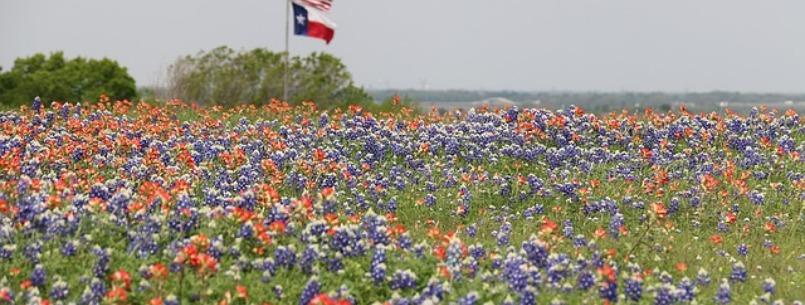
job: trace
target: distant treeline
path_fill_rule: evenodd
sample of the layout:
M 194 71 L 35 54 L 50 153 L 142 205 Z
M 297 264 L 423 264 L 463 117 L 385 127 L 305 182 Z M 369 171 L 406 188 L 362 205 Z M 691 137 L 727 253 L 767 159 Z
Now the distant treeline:
M 625 109 L 635 110 L 650 107 L 656 110 L 663 111 L 684 105 L 692 110 L 701 111 L 715 111 L 725 108 L 733 108 L 739 110 L 753 106 L 767 105 L 771 107 L 784 108 L 805 108 L 805 93 L 795 94 L 767 93 L 748 93 L 717 91 L 702 93 L 633 92 L 536 92 L 514 91 L 481 91 L 459 90 L 402 90 L 387 89 L 367 91 L 378 101 L 396 94 L 424 104 L 450 105 L 448 103 L 459 103 L 464 104 L 496 98 L 508 99 L 517 104 L 529 107 L 537 106 L 541 107 L 556 108 L 566 105 L 576 105 L 588 110 L 598 112 L 615 111 Z

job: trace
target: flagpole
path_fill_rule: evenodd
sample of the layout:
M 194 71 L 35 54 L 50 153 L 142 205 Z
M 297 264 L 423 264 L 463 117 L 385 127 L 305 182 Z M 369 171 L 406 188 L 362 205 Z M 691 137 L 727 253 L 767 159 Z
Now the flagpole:
M 283 86 L 283 97 L 284 101 L 288 102 L 288 93 L 289 55 L 289 35 L 290 27 L 289 29 L 290 17 L 290 0 L 286 0 L 286 13 L 285 36 L 285 66 Z

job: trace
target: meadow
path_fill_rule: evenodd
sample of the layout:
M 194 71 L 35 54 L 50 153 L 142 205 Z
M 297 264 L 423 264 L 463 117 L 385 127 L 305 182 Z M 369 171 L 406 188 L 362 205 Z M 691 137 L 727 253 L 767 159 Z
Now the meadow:
M 477 108 L 461 114 L 417 114 L 406 108 L 390 113 L 369 113 L 355 106 L 343 111 L 321 111 L 311 102 L 296 107 L 275 100 L 263 106 L 206 107 L 174 101 L 158 104 L 103 101 L 94 104 L 44 103 L 36 99 L 32 105 L 0 112 L 0 304 L 461 304 L 803 304 L 805 290 L 805 126 L 796 112 L 755 108 L 747 114 L 690 113 L 683 108 L 661 113 L 649 110 L 595 115 L 573 106 L 562 109 Z

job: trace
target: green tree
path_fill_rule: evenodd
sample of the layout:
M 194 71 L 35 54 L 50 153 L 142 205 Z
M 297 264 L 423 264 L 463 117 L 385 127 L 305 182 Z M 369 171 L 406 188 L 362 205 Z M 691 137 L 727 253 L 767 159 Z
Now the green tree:
M 194 56 L 189 55 L 178 59 L 168 70 L 168 86 L 171 97 L 207 104 L 231 106 L 246 103 L 264 103 L 274 98 L 282 98 L 286 68 L 285 53 L 275 52 L 260 48 L 238 52 L 226 46 L 222 46 L 206 52 L 200 52 Z M 292 105 L 307 101 L 314 101 L 322 108 L 331 108 L 351 104 L 361 104 L 372 103 L 372 98 L 361 88 L 355 85 L 346 67 L 337 57 L 324 53 L 313 53 L 306 57 L 294 57 L 289 59 L 288 73 L 288 89 Z
M 71 102 L 94 101 L 103 93 L 115 100 L 132 99 L 136 97 L 136 87 L 134 79 L 129 75 L 126 68 L 122 67 L 115 61 L 105 58 L 98 60 L 79 57 L 70 60 L 66 60 L 62 52 L 57 52 L 46 56 L 40 53 L 29 57 L 16 59 L 12 68 L 8 71 L 0 74 L 0 104 L 16 105 L 28 103 L 36 96 L 40 96 L 43 101 L 55 101 Z

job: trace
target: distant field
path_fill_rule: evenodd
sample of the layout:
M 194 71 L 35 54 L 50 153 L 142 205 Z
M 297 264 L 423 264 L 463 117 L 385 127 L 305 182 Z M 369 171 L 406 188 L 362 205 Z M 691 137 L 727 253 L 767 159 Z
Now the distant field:
M 682 104 L 690 111 L 698 113 L 700 111 L 725 113 L 727 108 L 739 113 L 749 113 L 752 107 L 765 105 L 772 109 L 783 111 L 788 109 L 805 110 L 805 94 L 789 93 L 750 93 L 717 91 L 709 92 L 634 92 L 558 91 L 539 92 L 517 91 L 444 90 L 384 89 L 386 90 L 368 90 L 377 100 L 383 100 L 395 94 L 421 102 L 429 107 L 436 106 L 448 110 L 459 108 L 467 109 L 483 104 L 494 106 L 502 106 L 515 104 L 521 107 L 542 107 L 550 109 L 558 109 L 573 105 L 584 108 L 588 112 L 603 114 L 613 111 L 619 112 L 625 109 L 640 112 L 647 107 L 660 112 L 665 112 L 672 109 L 677 111 Z
M 685 106 L 689 111 L 696 112 L 712 112 L 725 113 L 727 109 L 738 113 L 747 114 L 751 111 L 753 107 L 761 107 L 766 106 L 769 111 L 775 109 L 781 112 L 791 109 L 800 112 L 805 111 L 805 102 L 784 101 L 771 103 L 727 102 L 706 105 L 694 103 L 678 102 L 667 105 L 668 109 L 678 110 L 679 106 Z M 467 110 L 471 108 L 476 108 L 486 105 L 493 108 L 498 107 L 502 108 L 515 105 L 521 108 L 538 108 L 557 109 L 572 105 L 577 105 L 570 102 L 559 104 L 547 104 L 532 102 L 528 103 L 516 102 L 502 102 L 494 100 L 480 100 L 478 101 L 452 101 L 448 102 L 428 101 L 420 103 L 424 109 L 428 110 L 433 107 L 449 111 L 460 110 Z M 625 107 L 617 107 L 606 104 L 606 110 L 601 110 L 605 105 L 579 105 L 583 108 L 588 109 L 592 107 L 600 109 L 595 113 L 602 114 L 612 111 L 628 110 L 629 111 L 641 111 L 648 107 L 650 107 L 656 111 L 661 111 L 662 106 L 653 105 L 643 105 L 638 103 Z

